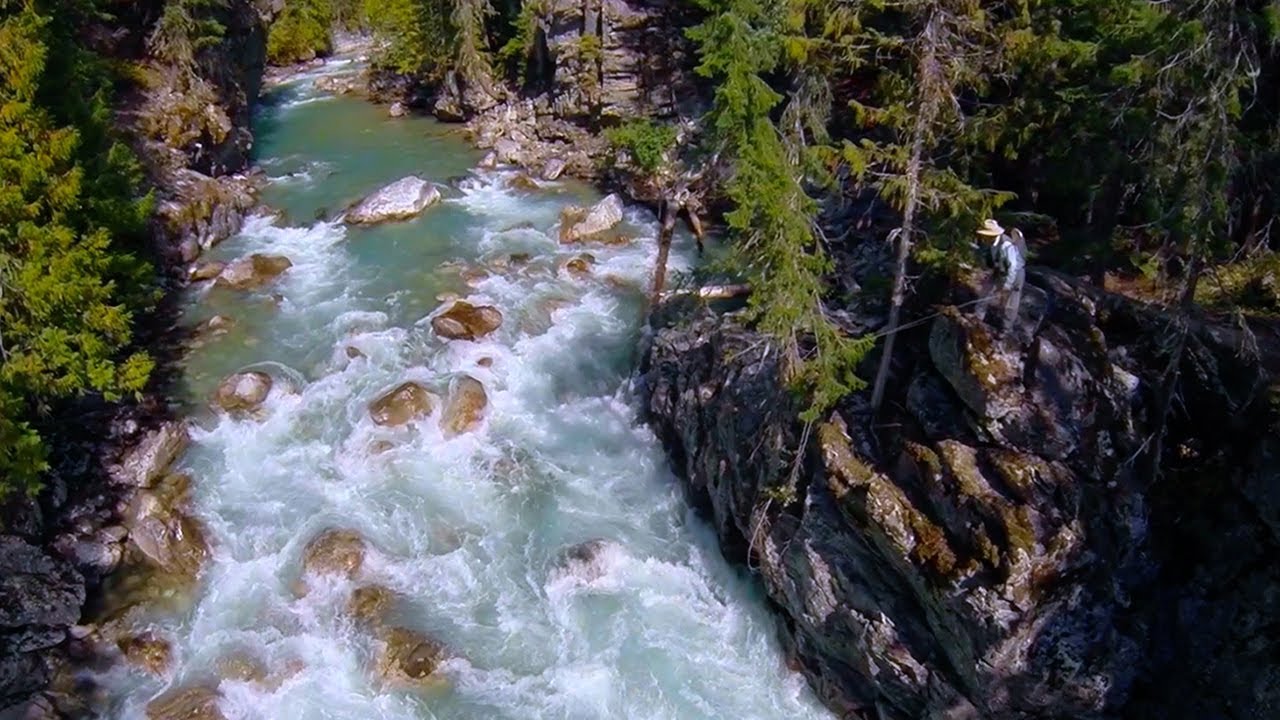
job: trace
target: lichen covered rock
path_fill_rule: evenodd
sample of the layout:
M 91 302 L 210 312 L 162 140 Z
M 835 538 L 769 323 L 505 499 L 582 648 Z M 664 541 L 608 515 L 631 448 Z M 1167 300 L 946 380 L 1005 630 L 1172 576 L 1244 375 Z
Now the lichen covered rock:
M 659 309 L 660 327 L 643 359 L 648 415 L 698 504 L 705 507 L 728 555 L 751 558 L 773 603 L 785 617 L 787 651 L 836 713 L 904 720 L 928 717 L 1033 718 L 1197 717 L 1269 715 L 1280 697 L 1266 653 L 1280 653 L 1280 642 L 1258 628 L 1280 621 L 1280 610 L 1263 598 L 1280 596 L 1280 573 L 1268 559 L 1280 551 L 1280 493 L 1273 492 L 1280 412 L 1254 390 L 1275 384 L 1264 369 L 1235 352 L 1242 334 L 1232 325 L 1194 324 L 1189 330 L 1176 409 L 1167 425 L 1162 480 L 1150 483 L 1149 439 L 1157 429 L 1153 411 L 1169 360 L 1167 344 L 1149 330 L 1172 323 L 1161 311 L 1096 291 L 1054 273 L 1033 271 L 1018 322 L 1004 333 L 957 307 L 943 310 L 928 329 L 899 337 L 901 376 L 889 385 L 884 409 L 872 427 L 862 395 L 854 395 L 806 432 L 779 358 L 735 317 L 697 313 L 692 321 L 670 322 L 674 308 Z M 1232 587 L 1230 601 L 1212 588 Z M 971 296 L 938 303 L 962 306 Z

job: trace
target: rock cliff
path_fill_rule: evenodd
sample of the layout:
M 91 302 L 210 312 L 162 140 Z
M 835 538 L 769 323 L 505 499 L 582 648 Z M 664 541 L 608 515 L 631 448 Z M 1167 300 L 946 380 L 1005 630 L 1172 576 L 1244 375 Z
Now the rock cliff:
M 978 316 L 965 291 L 952 291 L 898 339 L 903 352 L 885 411 L 873 424 L 861 396 L 850 397 L 822 423 L 802 427 L 776 355 L 732 313 L 668 313 L 646 353 L 643 384 L 649 417 L 693 496 L 713 521 L 727 554 L 756 568 L 781 617 L 782 633 L 799 667 L 840 717 L 905 720 L 932 718 L 1261 718 L 1280 714 L 1280 568 L 1273 561 L 1280 549 L 1280 387 L 1274 381 L 1279 347 L 1273 326 L 1193 319 L 1183 324 L 1162 311 L 1042 270 L 1034 272 L 1017 327 L 1000 334 Z

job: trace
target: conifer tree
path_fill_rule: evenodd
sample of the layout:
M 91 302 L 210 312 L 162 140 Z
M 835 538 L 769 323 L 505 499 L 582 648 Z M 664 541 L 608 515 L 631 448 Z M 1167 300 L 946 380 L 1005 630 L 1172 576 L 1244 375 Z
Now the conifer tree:
M 698 72 L 717 81 L 713 108 L 707 120 L 718 155 L 730 164 L 724 191 L 734 206 L 725 219 L 737 240 L 735 253 L 753 288 L 750 306 L 760 329 L 777 342 L 791 372 L 809 394 L 810 405 L 803 418 L 814 421 L 846 394 L 864 385 L 854 372 L 872 341 L 847 337 L 829 320 L 824 303 L 825 276 L 832 266 L 815 234 L 816 203 L 805 191 L 800 167 L 789 156 L 785 141 L 770 116 L 783 98 L 764 79 L 781 61 L 780 4 L 766 0 L 702 0 L 702 6 L 712 14 L 689 34 L 701 46 Z

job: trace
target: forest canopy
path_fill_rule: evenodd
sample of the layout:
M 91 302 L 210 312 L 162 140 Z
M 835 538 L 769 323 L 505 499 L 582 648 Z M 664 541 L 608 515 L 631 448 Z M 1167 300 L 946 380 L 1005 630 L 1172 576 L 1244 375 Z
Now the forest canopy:
M 34 491 L 46 466 L 46 445 L 36 428 L 44 422 L 50 404 L 92 392 L 112 400 L 142 389 L 153 365 L 146 353 L 131 351 L 135 313 L 150 303 L 150 269 L 137 253 L 151 205 L 141 192 L 141 172 L 131 152 L 118 140 L 110 124 L 111 80 L 104 61 L 83 49 L 71 35 L 87 8 L 77 3 L 0 0 L 0 359 L 0 494 Z

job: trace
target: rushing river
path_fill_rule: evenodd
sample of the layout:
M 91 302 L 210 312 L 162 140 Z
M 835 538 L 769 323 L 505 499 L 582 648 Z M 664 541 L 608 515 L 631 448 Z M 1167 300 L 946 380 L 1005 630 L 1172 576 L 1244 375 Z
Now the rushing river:
M 241 234 L 212 250 L 213 259 L 228 260 L 255 252 L 287 255 L 294 266 L 261 292 L 245 293 L 202 287 L 192 290 L 186 312 L 192 325 L 218 313 L 237 319 L 235 329 L 196 348 L 185 361 L 182 398 L 195 427 L 192 446 L 179 464 L 194 477 L 193 511 L 207 528 L 213 550 L 192 603 L 176 611 L 152 611 L 141 624 L 174 640 L 173 668 L 161 679 L 121 665 L 103 675 L 114 718 L 141 718 L 148 700 L 170 687 L 216 682 L 226 718 L 253 718 L 768 719 L 828 718 L 798 675 L 788 671 L 761 593 L 742 571 L 723 561 L 710 528 L 690 511 L 629 391 L 644 290 L 655 252 L 653 216 L 630 210 L 626 227 L 640 239 L 627 246 L 562 247 L 555 238 L 560 208 L 597 199 L 593 189 L 565 180 L 536 191 L 514 189 L 511 173 L 472 171 L 479 157 L 452 128 L 421 118 L 389 119 L 381 108 L 316 92 L 317 70 L 273 91 L 258 118 L 258 163 L 272 179 L 263 199 L 284 217 L 251 219 Z M 439 671 L 446 683 L 425 691 L 385 688 L 373 674 L 373 637 L 342 612 L 356 583 L 341 577 L 310 579 L 306 596 L 295 593 L 304 546 L 329 527 L 356 529 L 370 544 L 359 583 L 379 583 L 400 595 L 391 619 L 443 642 L 452 656 Z M 370 401 L 408 379 L 443 392 L 452 377 L 465 373 L 484 383 L 490 403 L 482 428 L 447 440 L 433 419 L 400 428 L 375 426 L 367 413 Z M 446 186 L 445 200 L 412 222 L 356 229 L 329 220 L 352 200 L 412 172 Z M 426 319 L 449 292 L 499 307 L 507 319 L 499 331 L 478 342 L 442 341 Z M 278 381 L 259 419 L 236 419 L 208 410 L 209 395 L 224 376 L 242 369 L 265 369 Z M 219 676 L 219 660 L 247 652 L 272 668 L 300 668 L 273 688 Z M 565 566 L 565 549 L 596 538 L 608 541 L 590 568 Z M 597 260 L 589 277 L 574 277 L 559 266 L 585 249 Z M 689 267 L 691 241 L 680 237 L 672 257 L 673 270 Z M 532 256 L 527 265 L 502 262 L 514 252 Z

